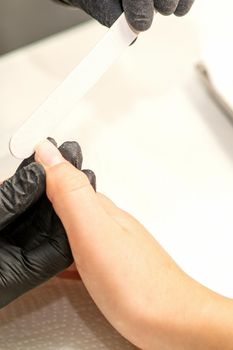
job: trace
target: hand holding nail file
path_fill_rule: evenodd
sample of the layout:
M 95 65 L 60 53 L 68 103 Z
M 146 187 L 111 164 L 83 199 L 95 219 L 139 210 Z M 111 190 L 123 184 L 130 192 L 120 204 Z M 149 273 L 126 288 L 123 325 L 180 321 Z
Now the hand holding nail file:
M 173 14 L 177 16 L 183 16 L 189 12 L 195 0 L 55 0 L 61 3 L 80 8 L 104 25 L 110 27 L 120 15 L 124 11 L 128 22 L 132 28 L 139 32 L 147 30 L 151 26 L 153 19 L 154 11 L 157 11 L 163 15 L 169 15 Z
M 31 116 L 16 132 L 11 138 L 9 147 L 11 152 L 16 158 L 23 159 L 29 157 L 34 151 L 34 146 L 51 135 L 54 129 L 73 109 L 81 98 L 87 93 L 89 89 L 95 85 L 100 78 L 128 46 L 136 39 L 138 34 L 130 28 L 123 13 L 113 25 L 108 32 L 92 51 L 88 55 L 55 90 L 46 100 Z

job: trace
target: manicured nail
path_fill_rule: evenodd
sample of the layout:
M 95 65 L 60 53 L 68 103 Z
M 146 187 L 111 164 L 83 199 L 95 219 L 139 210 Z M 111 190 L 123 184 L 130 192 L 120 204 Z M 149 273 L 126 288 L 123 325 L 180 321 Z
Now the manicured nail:
M 56 165 L 65 161 L 58 149 L 50 142 L 50 141 L 46 140 L 37 145 L 35 148 L 35 160 L 45 166 L 50 167 Z

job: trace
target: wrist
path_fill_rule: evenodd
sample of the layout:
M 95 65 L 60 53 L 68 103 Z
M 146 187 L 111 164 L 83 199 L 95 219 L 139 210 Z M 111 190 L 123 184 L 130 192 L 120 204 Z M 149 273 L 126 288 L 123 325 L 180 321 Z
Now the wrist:
M 233 300 L 228 299 L 221 296 L 204 287 L 189 277 L 181 271 L 177 270 L 173 275 L 174 288 L 169 288 L 161 294 L 159 288 L 155 289 L 154 298 L 148 302 L 145 298 L 143 302 L 136 304 L 133 314 L 127 314 L 129 328 L 127 327 L 125 334 L 138 348 L 145 350 L 152 350 L 156 349 L 165 350 L 218 350 L 220 349 L 229 350 L 233 348 Z
M 228 299 L 221 296 L 204 287 L 184 274 L 179 276 L 179 286 L 176 280 L 176 291 L 168 291 L 168 294 L 161 297 L 159 303 L 154 303 L 154 306 L 146 310 L 143 316 L 144 321 L 141 329 L 141 333 L 138 331 L 137 345 L 144 350 L 152 350 L 156 349 L 165 350 L 216 350 L 220 349 L 229 350 L 233 349 L 233 300 Z
M 204 326 L 201 333 L 203 337 L 204 342 L 205 340 L 207 345 L 204 349 L 216 350 L 220 349 L 229 350 L 233 349 L 233 300 L 224 297 L 213 292 L 209 291 L 210 296 L 208 302 L 206 305 L 204 323 L 205 329 Z

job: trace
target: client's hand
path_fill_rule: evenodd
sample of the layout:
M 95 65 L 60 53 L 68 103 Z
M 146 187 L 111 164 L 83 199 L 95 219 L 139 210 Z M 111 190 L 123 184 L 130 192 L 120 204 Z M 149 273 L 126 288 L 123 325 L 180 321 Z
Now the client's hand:
M 185 274 L 141 224 L 131 216 L 116 206 L 111 200 L 100 194 L 96 194 L 90 185 L 86 177 L 65 160 L 53 145 L 46 142 L 37 148 L 36 159 L 45 166 L 46 174 L 46 184 L 47 194 L 56 212 L 62 221 L 68 235 L 75 262 L 84 283 L 97 305 L 106 317 L 118 331 L 137 346 L 144 349 L 176 350 L 219 349 L 232 349 L 233 329 L 233 308 L 232 301 L 216 294 L 200 285 Z

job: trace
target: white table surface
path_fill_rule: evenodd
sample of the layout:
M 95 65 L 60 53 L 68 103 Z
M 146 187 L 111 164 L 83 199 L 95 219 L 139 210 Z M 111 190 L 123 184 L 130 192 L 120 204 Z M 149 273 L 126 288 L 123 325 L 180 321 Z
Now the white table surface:
M 129 48 L 125 54 L 104 76 L 80 103 L 72 114 L 53 134 L 60 143 L 64 140 L 78 140 L 82 146 L 86 166 L 95 170 L 98 181 L 98 189 L 112 198 L 120 206 L 134 214 L 151 232 L 167 250 L 186 272 L 203 284 L 222 294 L 233 297 L 232 271 L 233 267 L 233 222 L 232 218 L 233 198 L 233 127 L 213 102 L 197 79 L 193 65 L 202 58 L 203 47 L 213 38 L 216 19 L 220 20 L 217 7 L 206 16 L 206 8 L 213 6 L 218 2 L 212 0 L 198 1 L 190 15 L 182 19 L 157 16 L 151 30 L 140 36 L 136 44 Z M 0 59 L 0 90 L 1 94 L 0 113 L 1 123 L 0 136 L 1 148 L 0 153 L 1 171 L 0 178 L 5 178 L 14 172 L 17 162 L 10 155 L 8 149 L 8 140 L 14 129 L 21 124 L 47 95 L 71 70 L 107 30 L 95 22 L 91 22 L 5 56 Z

